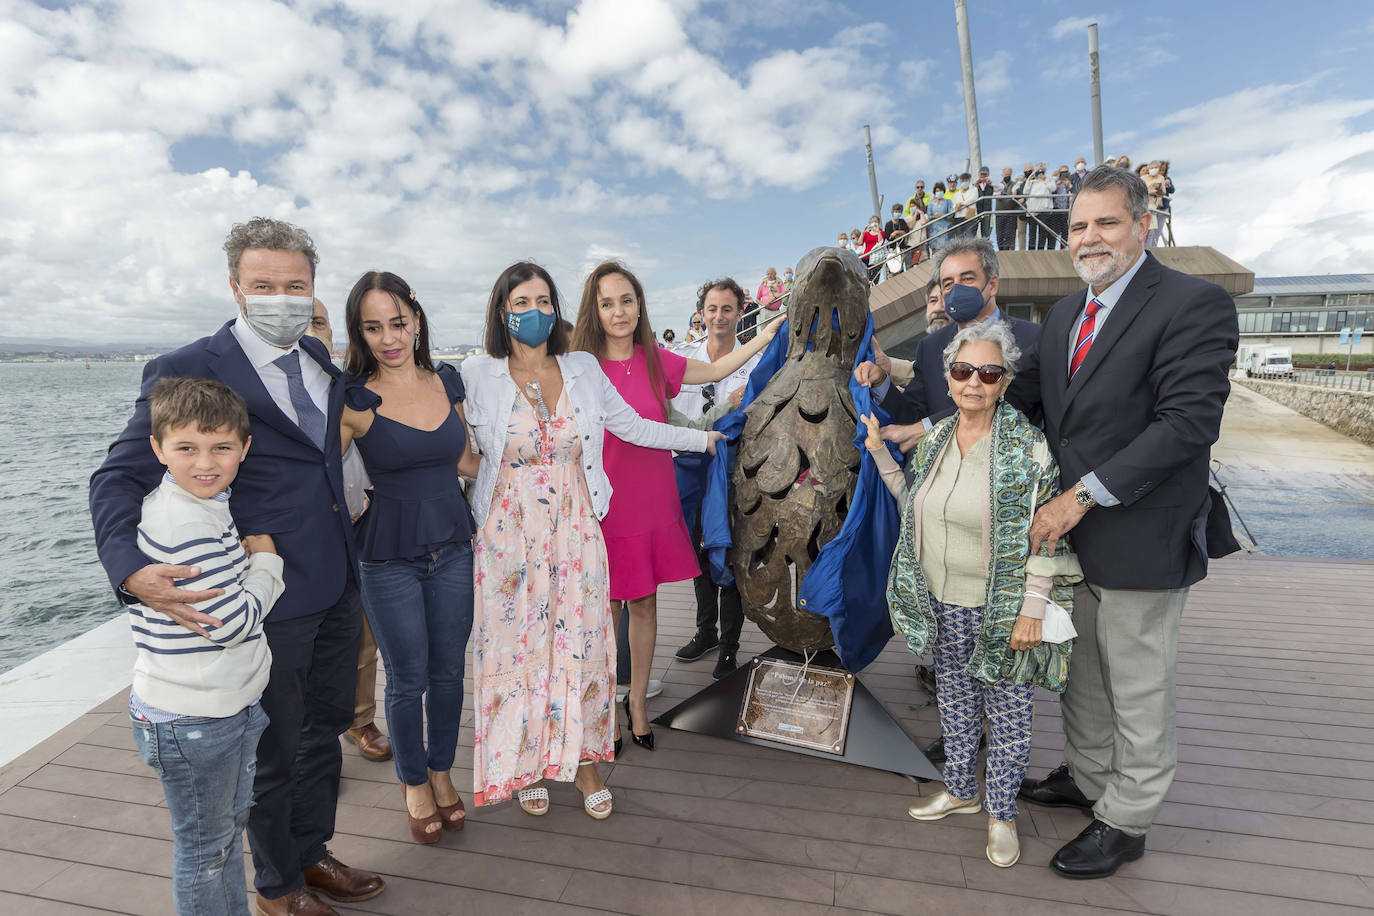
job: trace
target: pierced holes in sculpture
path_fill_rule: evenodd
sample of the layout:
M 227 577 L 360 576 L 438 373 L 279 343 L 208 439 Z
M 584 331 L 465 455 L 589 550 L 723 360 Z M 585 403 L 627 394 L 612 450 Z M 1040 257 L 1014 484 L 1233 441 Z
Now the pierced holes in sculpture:
M 778 533 L 778 527 L 774 524 L 768 537 L 760 548 L 754 551 L 750 561 L 751 567 L 756 570 L 767 567 L 771 559 L 774 549 L 777 545 Z
M 822 535 L 822 530 L 823 522 L 818 521 L 813 527 L 811 534 L 807 542 L 807 554 L 809 558 L 808 569 L 811 563 L 814 563 L 818 556 L 822 545 L 820 540 Z

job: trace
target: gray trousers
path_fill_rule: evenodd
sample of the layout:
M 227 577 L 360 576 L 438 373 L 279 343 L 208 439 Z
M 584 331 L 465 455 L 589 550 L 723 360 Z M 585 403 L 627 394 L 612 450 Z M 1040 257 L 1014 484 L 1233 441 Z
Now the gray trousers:
M 1075 782 L 1087 797 L 1096 799 L 1094 817 L 1132 836 L 1146 834 L 1173 780 L 1177 764 L 1177 739 L 1175 727 L 1175 674 L 1180 620 L 1188 589 L 1149 591 L 1103 589 L 1086 583 L 1075 588 L 1073 620 L 1078 636 L 1073 648 L 1067 688 L 1062 700 L 1067 762 Z

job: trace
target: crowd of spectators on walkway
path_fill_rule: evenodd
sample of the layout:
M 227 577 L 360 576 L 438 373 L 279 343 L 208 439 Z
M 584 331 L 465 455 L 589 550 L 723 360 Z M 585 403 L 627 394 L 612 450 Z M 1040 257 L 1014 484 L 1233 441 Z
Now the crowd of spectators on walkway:
M 954 238 L 979 237 L 990 239 L 999 251 L 1066 249 L 1070 200 L 1089 169 L 1081 156 L 1074 163 L 1049 170 L 1045 161 L 1025 163 L 1018 175 L 1012 167 L 1005 167 L 996 181 L 987 165 L 980 168 L 976 177 L 969 172 L 952 173 L 928 186 L 924 179 L 916 179 L 912 193 L 892 204 L 886 224 L 875 213 L 864 228 L 839 233 L 837 246 L 854 250 L 869 266 L 873 279 L 900 271 L 935 255 Z M 1174 189 L 1167 160 L 1152 160 L 1133 169 L 1148 187 L 1151 218 L 1147 247 L 1155 247 L 1164 238 Z M 1104 164 L 1132 171 L 1132 165 L 1128 156 L 1108 158 Z

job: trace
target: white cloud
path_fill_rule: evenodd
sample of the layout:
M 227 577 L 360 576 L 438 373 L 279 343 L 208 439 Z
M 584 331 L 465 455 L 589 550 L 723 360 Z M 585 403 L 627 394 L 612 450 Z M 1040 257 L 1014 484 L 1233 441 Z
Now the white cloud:
M 1314 80 L 1306 83 L 1260 86 L 1208 101 L 1158 119 L 1154 135 L 1131 144 L 1134 163 L 1156 158 L 1171 159 L 1171 173 L 1178 187 L 1173 206 L 1175 235 L 1181 244 L 1208 244 L 1263 275 L 1316 274 L 1365 268 L 1374 261 L 1374 220 L 1359 190 L 1374 184 L 1374 130 L 1355 127 L 1374 107 L 1374 98 L 1313 100 Z
M 1061 19 L 1050 28 L 1050 36 L 1057 41 L 1074 36 L 1085 36 L 1087 27 L 1096 22 L 1100 27 L 1109 23 L 1113 17 L 1106 15 L 1092 15 L 1080 17 L 1066 17 Z
M 1010 50 L 1002 49 L 984 57 L 975 59 L 974 67 L 975 81 L 975 94 L 979 96 L 991 96 L 1004 92 L 1013 86 L 1011 70 L 1014 58 Z M 962 84 L 958 84 L 957 92 L 962 98 Z
M 69 336 L 73 325 L 95 339 L 183 340 L 204 332 L 230 311 L 220 245 L 229 224 L 255 214 L 295 220 L 310 230 L 321 248 L 320 294 L 336 311 L 356 275 L 375 266 L 396 270 L 424 292 L 441 330 L 458 339 L 476 340 L 487 284 L 504 263 L 531 255 L 573 276 L 591 250 L 622 252 L 652 266 L 639 241 L 646 215 L 664 215 L 693 193 L 726 200 L 760 187 L 810 188 L 858 145 L 858 125 L 887 113 L 862 86 L 871 49 L 887 39 L 887 27 L 853 19 L 818 47 L 779 47 L 772 41 L 737 73 L 711 48 L 698 47 L 683 26 L 696 4 L 658 0 L 588 0 L 515 9 L 475 0 L 243 2 L 229 15 L 213 0 L 92 2 L 55 10 L 0 0 L 0 154 L 6 166 L 0 173 L 0 270 L 17 279 L 0 291 L 0 336 Z M 767 0 L 750 8 L 718 7 L 731 28 L 757 27 L 790 7 Z M 234 166 L 179 173 L 170 150 L 193 138 L 198 162 L 212 161 L 218 143 Z M 812 3 L 789 14 L 802 19 L 834 14 L 827 4 Z M 38 317 L 22 304 L 48 302 Z

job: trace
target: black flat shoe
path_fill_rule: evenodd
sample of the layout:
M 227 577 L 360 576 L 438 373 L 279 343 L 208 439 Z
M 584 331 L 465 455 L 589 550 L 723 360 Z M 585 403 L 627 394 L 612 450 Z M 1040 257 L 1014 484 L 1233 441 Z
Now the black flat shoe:
M 650 750 L 654 750 L 654 734 L 651 728 L 647 735 L 640 735 L 633 732 L 633 720 L 630 710 L 629 696 L 627 694 L 624 703 L 626 715 L 631 727 L 631 736 L 633 743 L 637 746 Z
M 1096 879 L 1112 876 L 1122 864 L 1142 858 L 1145 845 L 1145 835 L 1134 837 L 1095 819 L 1088 827 L 1056 853 L 1050 863 L 1051 868 L 1061 876 L 1073 879 Z
M 712 674 L 713 680 L 720 680 L 734 672 L 738 667 L 735 650 L 720 649 L 717 662 L 713 670 Z
M 1023 779 L 1018 797 L 1035 804 L 1047 807 L 1064 807 L 1078 809 L 1091 816 L 1095 800 L 1088 799 L 1075 783 L 1066 764 L 1062 764 L 1041 780 Z
M 944 739 L 943 735 L 925 747 L 923 753 L 934 766 L 943 766 L 947 759 Z M 987 734 L 985 730 L 980 739 L 978 747 L 979 751 L 985 750 L 987 746 Z
M 692 639 L 675 653 L 675 659 L 687 662 L 697 661 L 710 651 L 716 649 L 719 644 L 718 636 L 713 633 L 697 632 Z
M 924 756 L 934 765 L 939 767 L 947 761 L 943 736 L 941 736 L 927 746 L 923 751 Z

